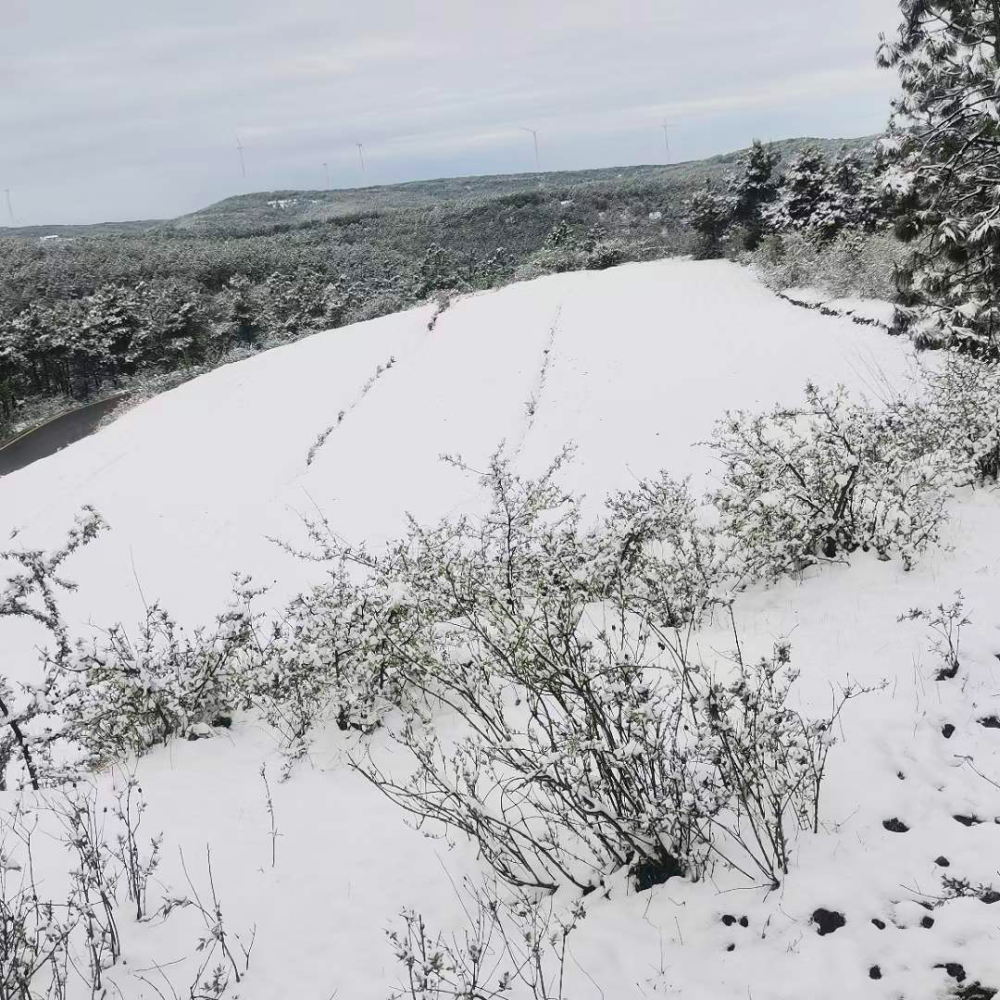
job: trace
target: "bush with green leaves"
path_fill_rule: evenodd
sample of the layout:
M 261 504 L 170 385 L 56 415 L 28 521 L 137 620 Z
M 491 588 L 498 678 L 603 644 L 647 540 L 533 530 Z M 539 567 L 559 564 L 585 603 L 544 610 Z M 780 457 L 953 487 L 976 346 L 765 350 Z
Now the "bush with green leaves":
M 857 550 L 875 551 L 882 560 L 897 555 L 908 570 L 927 547 L 938 540 L 953 477 L 949 455 L 937 446 L 937 431 L 923 409 L 898 400 L 878 408 L 852 402 L 843 387 L 828 393 L 808 384 L 803 405 L 793 409 L 777 408 L 768 414 L 730 413 L 718 424 L 711 445 L 723 464 L 722 483 L 710 498 L 720 514 L 720 528 L 740 554 L 746 577 L 774 579 L 825 560 L 842 560 Z

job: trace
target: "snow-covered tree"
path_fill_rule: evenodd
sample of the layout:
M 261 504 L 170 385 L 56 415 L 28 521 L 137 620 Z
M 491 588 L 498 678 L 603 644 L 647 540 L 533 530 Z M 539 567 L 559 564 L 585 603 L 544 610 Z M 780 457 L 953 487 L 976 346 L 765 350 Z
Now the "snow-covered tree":
M 751 251 L 758 245 L 765 229 L 764 210 L 776 200 L 781 186 L 781 178 L 777 171 L 781 155 L 773 147 L 755 139 L 750 147 L 741 158 L 737 172 L 728 179 L 729 192 L 732 199 L 732 221 L 744 229 L 744 248 Z
M 926 342 L 952 343 L 996 353 L 1000 307 L 1000 202 L 1000 5 L 994 0 L 901 0 L 902 21 L 894 42 L 882 37 L 878 53 L 879 64 L 897 69 L 904 94 L 894 103 L 889 135 L 883 142 L 892 165 L 887 180 L 901 200 L 897 234 L 915 242 L 914 265 L 899 314 L 904 323 L 915 326 Z
M 702 259 L 714 258 L 722 255 L 722 240 L 730 225 L 732 218 L 732 205 L 727 197 L 707 184 L 704 188 L 695 193 L 691 199 L 685 203 L 684 221 L 699 237 L 698 257 Z
M 866 172 L 864 164 L 858 152 L 844 148 L 830 166 L 827 183 L 811 224 L 824 238 L 830 238 L 847 228 L 857 228 L 861 223 L 861 197 L 865 187 Z
M 830 201 L 830 169 L 827 159 L 820 150 L 814 147 L 808 147 L 791 159 L 786 172 L 782 196 L 767 213 L 767 221 L 778 230 L 802 230 L 812 228 Z
M 254 296 L 254 288 L 249 279 L 239 275 L 232 278 L 227 284 L 220 297 L 221 317 L 220 332 L 225 343 L 249 346 L 256 344 L 262 331 L 261 324 L 262 317 L 259 305 Z

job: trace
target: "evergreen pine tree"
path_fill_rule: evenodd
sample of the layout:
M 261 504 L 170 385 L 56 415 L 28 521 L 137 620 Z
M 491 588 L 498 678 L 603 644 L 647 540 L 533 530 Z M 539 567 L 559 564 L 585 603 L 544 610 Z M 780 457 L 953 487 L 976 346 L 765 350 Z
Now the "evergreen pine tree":
M 789 161 L 782 196 L 766 214 L 767 221 L 778 230 L 806 230 L 816 225 L 829 203 L 830 193 L 830 175 L 828 161 L 821 151 L 814 147 L 808 147 Z
M 765 230 L 765 211 L 777 198 L 781 185 L 781 179 L 776 169 L 780 160 L 780 154 L 770 145 L 765 145 L 755 138 L 750 148 L 742 155 L 737 172 L 728 179 L 728 187 L 732 202 L 732 221 L 743 228 L 744 247 L 748 250 L 756 249 Z
M 906 325 L 917 324 L 921 340 L 954 344 L 997 353 L 1000 328 L 1000 103 L 998 68 L 1000 49 L 1000 4 L 995 0 L 899 0 L 903 19 L 894 42 L 882 38 L 878 53 L 879 63 L 897 69 L 904 94 L 894 104 L 890 131 L 884 143 L 891 167 L 886 181 L 897 196 L 900 215 L 896 227 L 899 237 L 914 241 L 914 267 L 905 278 L 901 318 Z
M 699 259 L 716 258 L 722 256 L 722 241 L 730 225 L 732 218 L 732 205 L 728 198 L 715 190 L 707 184 L 685 203 L 684 222 L 699 235 L 699 244 L 696 255 Z

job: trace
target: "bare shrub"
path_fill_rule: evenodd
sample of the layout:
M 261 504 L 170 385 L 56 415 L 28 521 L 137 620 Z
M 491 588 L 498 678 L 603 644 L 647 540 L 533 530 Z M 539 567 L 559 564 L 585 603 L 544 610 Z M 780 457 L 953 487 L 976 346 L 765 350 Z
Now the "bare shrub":
M 950 605 L 940 604 L 933 610 L 914 608 L 899 616 L 898 621 L 923 621 L 934 637 L 932 649 L 943 662 L 935 677 L 940 681 L 955 678 L 961 665 L 961 630 L 972 622 L 964 615 L 964 599 L 961 591 L 956 591 L 955 600 Z
M 540 903 L 523 894 L 509 901 L 502 899 L 495 885 L 476 890 L 466 886 L 461 903 L 468 922 L 460 935 L 433 934 L 420 913 L 405 909 L 401 915 L 402 927 L 386 932 L 395 954 L 405 970 L 405 983 L 393 993 L 393 1000 L 492 1000 L 509 996 L 515 987 L 536 1000 L 562 1000 L 566 996 L 564 983 L 569 937 L 586 914 L 581 901 L 577 900 L 567 913 L 558 913 L 551 901 Z
M 458 830 L 473 839 L 499 876 L 509 884 L 550 891 L 567 882 L 587 891 L 624 866 L 645 886 L 681 873 L 699 877 L 715 857 L 749 873 L 743 854 L 773 882 L 788 868 L 787 819 L 815 818 L 830 723 L 810 723 L 784 707 L 789 683 L 778 679 L 788 656 L 755 666 L 737 658 L 735 686 L 720 681 L 688 655 L 687 641 L 695 619 L 709 605 L 715 555 L 697 528 L 685 490 L 667 481 L 614 503 L 614 530 L 582 531 L 577 503 L 555 484 L 564 455 L 539 480 L 521 480 L 498 455 L 482 479 L 494 499 L 487 516 L 412 530 L 377 566 L 413 631 L 402 633 L 387 619 L 376 622 L 400 663 L 400 676 L 429 710 L 439 706 L 462 720 L 459 735 L 444 739 L 416 707 L 394 728 L 393 737 L 410 752 L 414 771 L 403 779 L 387 772 L 372 757 L 355 757 L 355 767 L 428 830 Z M 672 577 L 647 574 L 657 545 L 700 569 L 677 574 L 678 591 L 666 594 Z M 650 499 L 668 497 L 673 505 L 663 509 Z

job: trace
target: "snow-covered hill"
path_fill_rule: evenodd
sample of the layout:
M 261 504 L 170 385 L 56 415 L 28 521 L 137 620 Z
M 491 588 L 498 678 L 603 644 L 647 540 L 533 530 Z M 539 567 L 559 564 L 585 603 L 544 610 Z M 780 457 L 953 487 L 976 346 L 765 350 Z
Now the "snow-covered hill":
M 278 604 L 320 571 L 289 556 L 267 538 L 300 538 L 299 514 L 321 511 L 346 539 L 377 541 L 397 534 L 408 511 L 425 520 L 483 504 L 476 483 L 437 459 L 450 452 L 478 469 L 502 443 L 523 471 L 539 470 L 568 441 L 578 446 L 565 482 L 593 500 L 664 468 L 703 487 L 713 479 L 708 452 L 698 446 L 725 410 L 797 401 L 807 379 L 877 398 L 906 382 L 916 362 L 903 342 L 874 329 L 784 303 L 731 264 L 670 261 L 545 279 L 458 301 L 436 318 L 432 306 L 318 336 L 224 368 L 146 403 L 97 435 L 0 482 L 0 536 L 27 546 L 55 546 L 81 503 L 94 504 L 113 529 L 76 557 L 68 574 L 81 588 L 66 601 L 75 627 L 136 621 L 148 600 L 159 599 L 189 623 L 208 619 L 225 601 L 231 570 L 251 572 Z M 730 874 L 696 884 L 676 879 L 639 894 L 619 884 L 609 898 L 587 897 L 588 916 L 571 939 L 565 996 L 578 1000 L 665 996 L 767 1000 L 937 997 L 961 983 L 1000 984 L 1000 908 L 973 897 L 930 912 L 943 869 L 974 884 L 1000 882 L 1000 793 L 981 773 L 1000 781 L 1000 730 L 981 723 L 1000 712 L 1000 638 L 996 596 L 1000 573 L 1000 509 L 995 492 L 979 491 L 956 500 L 944 547 L 912 570 L 869 556 L 741 595 L 735 607 L 746 644 L 762 654 L 776 637 L 790 636 L 803 705 L 824 707 L 844 677 L 886 688 L 849 704 L 830 763 L 821 833 L 799 837 L 790 874 L 777 891 L 755 890 Z M 470 843 L 426 839 L 343 761 L 352 739 L 327 732 L 286 783 L 271 782 L 278 836 L 275 865 L 260 766 L 276 757 L 269 731 L 246 722 L 211 740 L 175 743 L 142 759 L 138 771 L 150 806 L 143 829 L 166 833 L 160 883 L 183 889 L 179 847 L 198 880 L 207 843 L 228 928 L 257 932 L 249 975 L 236 991 L 240 997 L 365 1000 L 388 997 L 401 974 L 382 932 L 402 907 L 415 906 L 445 931 L 462 929 L 456 883 L 484 871 Z M 128 998 L 186 989 L 183 963 L 200 933 L 196 915 L 181 912 L 161 926 L 121 924 L 127 962 L 110 976 Z M 949 600 L 962 588 L 969 617 L 959 679 L 939 685 L 922 625 L 897 623 L 900 612 Z M 4 626 L 3 673 L 24 671 L 32 635 Z M 821 936 L 811 916 L 820 908 L 840 912 L 847 923 Z M 721 625 L 696 637 L 704 651 L 729 647 Z
M 114 531 L 73 563 L 81 594 L 66 606 L 79 621 L 130 621 L 142 616 L 144 598 L 160 600 L 186 622 L 200 621 L 223 604 L 233 570 L 247 572 L 287 596 L 302 586 L 301 567 L 267 539 L 301 537 L 299 515 L 323 511 L 340 534 L 353 541 L 383 539 L 397 535 L 408 512 L 425 521 L 479 502 L 475 482 L 439 461 L 441 454 L 457 454 L 476 469 L 502 444 L 528 472 L 542 468 L 569 441 L 579 449 L 566 484 L 599 500 L 664 467 L 703 486 L 709 462 L 702 442 L 726 408 L 757 408 L 798 400 L 807 379 L 878 395 L 884 378 L 900 384 L 912 362 L 902 345 L 872 330 L 795 309 L 728 263 L 667 261 L 592 273 L 564 274 L 458 300 L 435 320 L 432 306 L 321 334 L 213 372 L 146 403 L 100 433 L 0 483 L 0 538 L 46 548 L 61 538 L 80 504 L 92 503 Z M 319 436 L 333 427 L 324 443 L 308 458 Z

